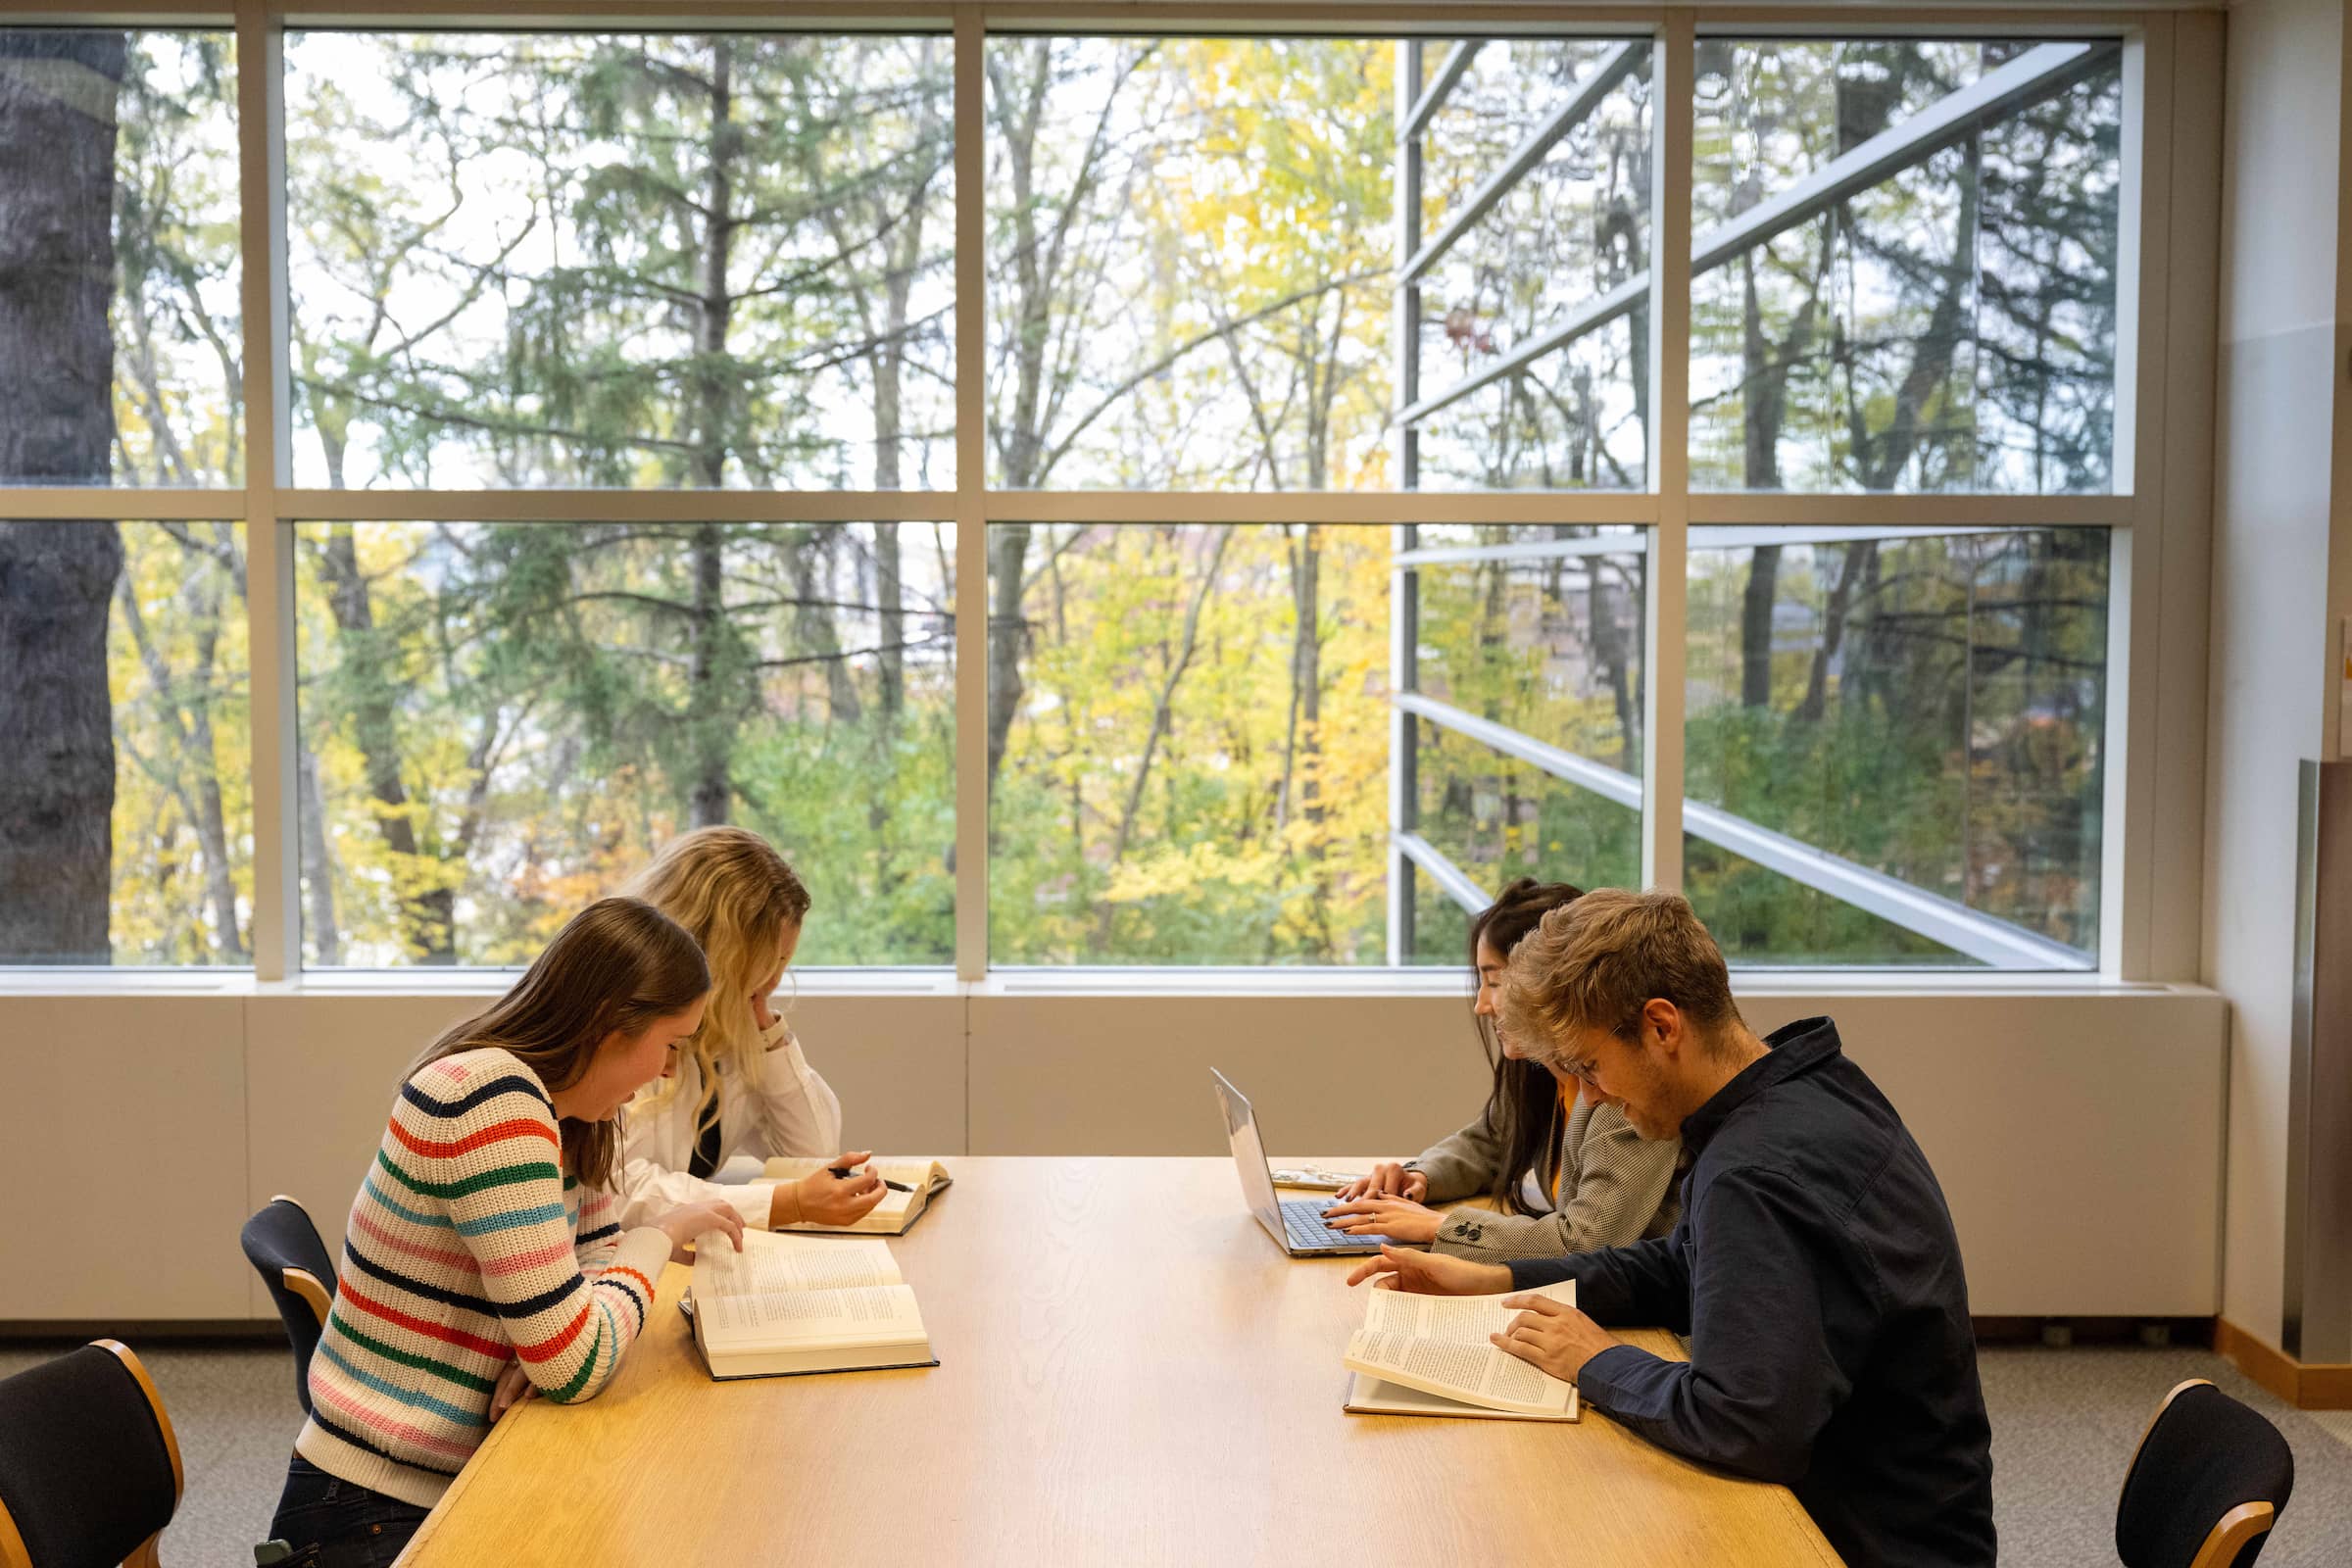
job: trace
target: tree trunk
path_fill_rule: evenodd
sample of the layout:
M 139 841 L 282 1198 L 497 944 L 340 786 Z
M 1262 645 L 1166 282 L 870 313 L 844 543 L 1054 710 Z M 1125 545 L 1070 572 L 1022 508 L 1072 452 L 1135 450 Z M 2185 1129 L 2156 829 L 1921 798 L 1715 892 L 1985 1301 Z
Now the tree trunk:
M 415 858 L 420 856 L 412 803 L 403 783 L 397 723 L 398 686 L 373 617 L 370 586 L 358 564 L 352 524 L 332 524 L 317 562 L 339 635 L 338 683 L 350 694 L 348 711 L 354 740 L 361 753 L 375 820 L 387 848 L 396 857 Z M 421 963 L 454 963 L 454 890 L 435 886 L 403 898 L 402 936 L 413 958 Z
M 1785 407 L 1785 381 L 1788 352 L 1808 329 L 1810 303 L 1799 315 L 1777 366 L 1762 325 L 1752 250 L 1741 254 L 1743 294 L 1744 482 L 1750 490 L 1777 490 L 1780 486 L 1777 444 Z M 1782 547 L 1762 546 L 1754 548 L 1741 612 L 1741 702 L 1748 709 L 1768 709 L 1771 702 L 1772 617 Z
M 1808 678 L 1807 689 L 1796 715 L 1805 722 L 1818 722 L 1826 712 L 1826 687 L 1829 669 L 1839 654 L 1846 622 L 1857 586 L 1875 559 L 1878 542 L 1865 540 L 1848 546 L 1838 578 L 1827 608 L 1823 638 L 1815 652 Z
M 333 868 L 329 860 L 316 754 L 308 747 L 298 745 L 297 763 L 298 805 L 306 900 L 306 930 L 313 963 L 329 967 L 340 965 L 344 958 L 333 894 Z
M 791 546 L 789 561 L 797 603 L 794 612 L 795 640 L 804 652 L 821 659 L 827 684 L 829 720 L 855 724 L 862 715 L 862 706 L 843 651 L 829 603 L 833 598 L 830 572 L 819 573 L 833 537 L 828 524 L 812 524 L 801 530 Z
M 8 672 L 0 686 L 0 958 L 18 962 L 108 963 L 113 959 L 109 935 L 115 761 L 107 663 L 108 606 L 123 560 L 115 524 L 67 521 L 0 521 L 0 668 Z
M 104 484 L 112 473 L 114 367 L 108 314 L 114 290 L 115 105 L 126 69 L 126 35 L 107 30 L 0 29 L 0 478 L 37 483 Z M 0 521 L 0 959 L 109 963 L 115 754 L 106 654 L 110 606 L 123 559 L 118 530 L 108 522 Z
M 1200 620 L 1207 598 L 1213 593 L 1224 554 L 1237 525 L 1221 525 L 1200 578 L 1188 605 L 1178 645 L 1173 653 L 1154 703 L 1151 723 L 1111 844 L 1104 875 L 1116 870 L 1130 845 L 1159 744 L 1172 726 L 1173 697 L 1197 651 Z M 1115 906 L 1105 901 L 1098 915 L 1098 946 L 1108 944 Z
M 1018 662 L 1026 640 L 1022 607 L 1022 582 L 1031 529 L 1029 523 L 992 524 L 987 537 L 991 578 L 987 586 L 990 608 L 986 631 L 988 783 L 992 800 L 1013 719 L 1024 689 Z
M 1314 524 L 1306 524 L 1294 563 L 1293 580 L 1295 628 L 1291 673 L 1294 699 L 1300 723 L 1296 746 L 1299 774 L 1298 797 L 1306 822 L 1318 828 L 1325 817 L 1319 789 L 1320 707 L 1319 571 L 1321 549 L 1320 529 Z M 1318 835 L 1310 835 L 1308 855 L 1317 861 L 1324 859 L 1325 848 Z
M 1627 639 L 1614 617 L 1602 558 L 1589 558 L 1587 602 L 1594 662 L 1608 685 L 1620 733 L 1618 767 L 1629 774 L 1638 771 L 1641 752 L 1640 705 L 1632 689 L 1628 666 L 1632 660 Z M 1555 525 L 1555 537 L 1571 537 L 1571 525 Z
M 733 429 L 733 388 L 725 368 L 733 299 L 729 283 L 730 251 L 738 222 L 732 212 L 732 171 L 741 144 L 741 129 L 731 120 L 731 83 L 732 42 L 723 35 L 711 38 L 712 61 L 710 95 L 710 134 L 706 174 L 704 242 L 701 266 L 695 382 L 697 398 L 696 482 L 707 488 L 722 487 Z
M 719 710 L 723 687 L 720 665 L 725 657 L 726 612 L 723 601 L 723 543 L 719 524 L 694 524 L 690 546 L 694 577 L 693 599 L 689 616 L 691 641 L 687 725 L 692 751 L 692 779 L 689 795 L 689 825 L 696 828 L 728 823 L 731 805 L 731 715 Z
M 1773 650 L 1773 612 L 1777 592 L 1777 581 L 1782 546 L 1760 546 L 1753 549 L 1750 568 L 1743 593 L 1740 627 L 1741 703 L 1749 709 L 1768 709 L 1771 703 L 1771 662 Z
M 895 726 L 904 709 L 906 618 L 904 608 L 903 557 L 898 522 L 874 523 L 879 641 L 879 699 L 885 735 Z

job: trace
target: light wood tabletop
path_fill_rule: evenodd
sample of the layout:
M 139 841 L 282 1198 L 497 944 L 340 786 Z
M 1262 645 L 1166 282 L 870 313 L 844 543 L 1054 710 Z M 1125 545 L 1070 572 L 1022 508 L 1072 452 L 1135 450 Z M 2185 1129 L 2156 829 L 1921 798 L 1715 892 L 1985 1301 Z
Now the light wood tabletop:
M 1220 1158 L 949 1158 L 955 1184 L 892 1250 L 919 1299 L 940 1367 L 728 1383 L 709 1380 L 677 1304 L 689 1271 L 667 1269 L 650 1326 L 608 1390 L 583 1406 L 528 1401 L 498 1424 L 400 1561 L 407 1567 L 794 1563 L 861 1568 L 906 1564 L 1347 1564 L 1836 1565 L 1838 1558 L 1787 1489 L 1735 1479 L 1666 1455 L 1593 1411 L 1576 1425 L 1345 1415 L 1343 1347 L 1363 1310 L 1341 1259 L 1288 1259 L 1246 1211 L 1230 1160 Z M 1627 1336 L 1663 1354 L 1681 1354 L 1671 1335 L 1652 1330 Z

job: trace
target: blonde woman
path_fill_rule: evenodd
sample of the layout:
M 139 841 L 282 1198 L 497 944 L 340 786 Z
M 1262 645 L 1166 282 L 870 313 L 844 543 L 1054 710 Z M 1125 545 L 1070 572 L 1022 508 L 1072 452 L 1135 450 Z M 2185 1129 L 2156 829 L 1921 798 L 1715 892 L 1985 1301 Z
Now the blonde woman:
M 685 1202 L 723 1201 L 753 1228 L 776 1229 L 801 1221 L 846 1225 L 872 1209 L 886 1191 L 877 1177 L 859 1169 L 871 1154 L 840 1152 L 839 1099 L 806 1059 L 796 1037 L 772 1006 L 771 997 L 793 957 L 811 900 L 782 857 L 759 835 L 736 826 L 715 826 L 690 832 L 667 845 L 627 890 L 681 924 L 703 948 L 714 986 L 700 1027 L 679 1051 L 676 1068 L 627 1107 L 620 1185 L 624 1221 Z M 845 1179 L 822 1169 L 798 1182 L 722 1184 L 709 1178 L 737 1152 L 760 1156 L 829 1156 L 829 1166 L 853 1170 Z

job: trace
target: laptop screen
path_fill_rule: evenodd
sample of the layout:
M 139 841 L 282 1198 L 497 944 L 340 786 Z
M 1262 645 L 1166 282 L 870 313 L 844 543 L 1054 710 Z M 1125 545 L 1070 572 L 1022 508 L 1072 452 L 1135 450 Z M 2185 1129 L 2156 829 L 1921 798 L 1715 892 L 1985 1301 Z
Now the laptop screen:
M 1225 1117 L 1229 1140 L 1246 1201 L 1252 1212 L 1279 1240 L 1284 1235 L 1281 1213 L 1267 1159 L 1249 1101 L 1218 1071 L 1212 1068 L 1212 1079 Z

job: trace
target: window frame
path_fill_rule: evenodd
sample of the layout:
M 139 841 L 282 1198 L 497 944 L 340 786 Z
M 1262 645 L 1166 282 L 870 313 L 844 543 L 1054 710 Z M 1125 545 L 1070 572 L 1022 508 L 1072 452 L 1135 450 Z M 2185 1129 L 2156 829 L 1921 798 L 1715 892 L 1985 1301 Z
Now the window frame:
M 101 3 L 11 15 L 5 25 L 233 26 L 237 42 L 246 483 L 221 490 L 0 487 L 0 518 L 228 520 L 246 523 L 254 823 L 253 983 L 301 983 L 295 753 L 293 527 L 321 520 L 651 521 L 939 521 L 956 523 L 958 622 L 985 625 L 987 527 L 1007 522 L 1616 523 L 1643 526 L 1647 536 L 1642 877 L 1651 886 L 1682 885 L 1686 585 L 1690 527 L 1707 524 L 2104 528 L 2110 537 L 2107 720 L 2098 962 L 2094 972 L 1983 975 L 1935 970 L 1934 986 L 1971 980 L 2050 991 L 2194 979 L 2200 867 L 2176 863 L 2201 835 L 2204 712 L 2202 611 L 2191 669 L 2163 660 L 2159 623 L 2195 609 L 2209 520 L 2213 257 L 2170 254 L 2174 229 L 2192 238 L 2218 209 L 2218 122 L 2209 107 L 2184 130 L 2174 123 L 2175 29 L 2172 10 L 2015 7 L 1950 14 L 1892 8 L 1373 4 L 1340 9 L 1317 0 L 1277 0 L 1249 11 L 1174 2 L 1141 11 L 1050 0 L 908 0 L 881 16 L 858 4 L 706 0 L 684 15 L 593 0 L 479 18 L 410 0 L 354 8 L 301 0 L 241 0 L 232 8 L 172 0 Z M 954 40 L 956 483 L 954 491 L 315 490 L 291 484 L 282 40 L 287 29 L 388 25 L 409 28 L 937 32 Z M 1650 37 L 1652 133 L 1649 489 L 1634 492 L 1194 493 L 992 489 L 987 462 L 984 41 L 994 32 Z M 1688 474 L 1692 71 L 1699 36 L 2120 38 L 2123 77 L 2113 493 L 2079 496 L 1693 493 Z M 1063 971 L 990 965 L 985 725 L 956 726 L 956 982 L 1022 990 L 1231 986 L 1235 972 L 1109 964 Z M 1299 992 L 1422 990 L 1458 979 L 1445 971 L 1370 968 L 1293 976 Z M 956 710 L 985 710 L 986 662 L 968 638 L 956 661 Z M 827 970 L 826 990 L 865 975 L 881 990 L 945 980 L 942 970 Z M 1885 971 L 1772 969 L 1772 984 L 1890 984 Z M 2173 141 L 2184 135 L 2180 164 L 2200 182 L 2176 224 Z M 318 989 L 375 984 L 364 970 L 313 971 Z M 387 971 L 427 990 L 466 980 L 447 971 Z M 1409 660 L 1404 627 L 1392 623 L 1393 659 Z M 45 979 L 75 971 L 15 970 L 0 980 Z M 204 989 L 234 970 L 186 971 Z M 1399 260 L 1415 250 L 1399 208 Z

